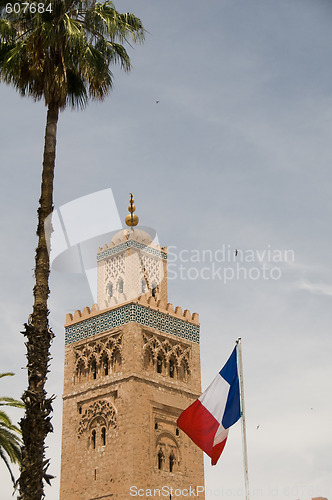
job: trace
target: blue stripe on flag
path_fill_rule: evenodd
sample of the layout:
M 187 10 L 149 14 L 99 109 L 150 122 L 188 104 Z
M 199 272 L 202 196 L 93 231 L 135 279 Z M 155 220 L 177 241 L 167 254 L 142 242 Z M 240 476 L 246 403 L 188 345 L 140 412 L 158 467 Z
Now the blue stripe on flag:
M 229 384 L 230 386 L 226 404 L 224 414 L 222 418 L 222 426 L 226 429 L 233 425 L 241 417 L 240 400 L 239 382 L 237 366 L 237 357 L 236 346 L 231 355 L 226 363 L 219 373 L 221 377 L 225 379 Z

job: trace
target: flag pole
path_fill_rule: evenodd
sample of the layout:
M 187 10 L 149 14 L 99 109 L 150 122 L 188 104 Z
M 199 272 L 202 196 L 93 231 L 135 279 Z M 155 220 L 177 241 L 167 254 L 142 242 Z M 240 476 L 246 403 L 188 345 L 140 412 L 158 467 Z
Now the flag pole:
M 236 342 L 237 346 L 238 359 L 239 365 L 239 371 L 240 393 L 241 410 L 242 422 L 242 427 L 243 449 L 244 472 L 245 478 L 245 484 L 246 500 L 249 500 L 249 486 L 248 469 L 247 446 L 246 435 L 245 414 L 244 395 L 243 376 L 242 357 L 241 338 L 238 338 Z

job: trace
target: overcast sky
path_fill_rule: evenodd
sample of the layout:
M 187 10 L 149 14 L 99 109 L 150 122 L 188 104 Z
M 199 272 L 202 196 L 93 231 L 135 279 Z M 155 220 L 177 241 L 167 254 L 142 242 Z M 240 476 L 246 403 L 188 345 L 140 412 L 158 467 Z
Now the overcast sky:
M 140 222 L 156 230 L 161 244 L 172 247 L 172 278 L 169 282 L 169 301 L 200 314 L 202 382 L 204 390 L 226 361 L 238 337 L 242 336 L 250 486 L 252 499 L 307 500 L 319 495 L 332 499 L 331 367 L 332 281 L 331 263 L 332 101 L 332 2 L 328 0 L 228 0 L 188 1 L 125 0 L 114 3 L 119 11 L 131 11 L 141 18 L 147 31 L 145 44 L 129 50 L 134 70 L 128 75 L 115 68 L 113 95 L 102 104 L 92 104 L 83 112 L 64 111 L 59 118 L 55 186 L 55 207 L 106 188 L 112 190 L 122 221 L 128 208 L 128 192 L 133 192 Z M 20 331 L 31 311 L 36 221 L 46 111 L 44 105 L 21 97 L 12 89 L 1 84 L 1 230 L 0 371 L 15 371 L 15 377 L 1 382 L 0 394 L 20 397 L 26 385 L 25 349 Z M 51 472 L 58 477 L 46 492 L 47 500 L 58 500 L 60 458 L 65 314 L 93 303 L 86 277 L 54 271 L 51 278 L 50 320 L 56 336 L 52 348 L 52 365 L 47 391 L 58 395 L 54 407 L 54 433 L 48 440 Z M 240 421 L 231 430 L 225 450 L 215 468 L 205 461 L 206 500 L 222 498 L 244 499 Z M 10 479 L 4 465 L 0 463 L 1 498 L 12 499 Z M 234 249 L 240 249 L 234 261 Z

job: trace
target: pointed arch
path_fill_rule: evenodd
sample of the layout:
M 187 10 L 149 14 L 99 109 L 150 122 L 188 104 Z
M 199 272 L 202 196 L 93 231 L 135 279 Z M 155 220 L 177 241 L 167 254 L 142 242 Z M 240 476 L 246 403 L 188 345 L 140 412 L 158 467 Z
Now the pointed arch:
M 101 356 L 101 367 L 102 373 L 104 376 L 108 376 L 109 374 L 110 362 L 108 353 L 104 351 L 102 355 Z
M 75 376 L 75 382 L 80 382 L 85 378 L 86 374 L 86 364 L 83 358 L 79 358 L 76 363 Z
M 177 378 L 177 361 L 174 355 L 172 355 L 169 357 L 168 368 L 168 373 L 171 379 L 172 378 Z
M 179 448 L 178 443 L 174 437 L 170 432 L 162 432 L 158 437 L 156 443 L 156 451 L 157 461 L 156 465 L 159 469 L 159 461 L 158 457 L 161 451 L 163 459 L 162 466 L 163 470 L 170 472 L 176 472 L 180 470 L 180 465 L 181 461 L 180 452 Z
M 92 355 L 89 360 L 88 365 L 88 370 L 90 379 L 94 379 L 94 381 L 97 377 L 97 363 L 96 356 L 94 355 Z
M 164 454 L 162 450 L 163 449 L 159 449 L 157 455 L 157 467 L 159 470 L 163 470 L 164 466 L 165 459 Z
M 93 429 L 99 428 L 101 430 L 104 426 L 107 432 L 111 429 L 115 430 L 117 427 L 117 419 L 116 412 L 115 408 L 111 402 L 104 400 L 99 400 L 89 405 L 85 410 L 80 420 L 78 431 L 78 437 L 80 437 L 85 433 L 89 433 L 90 437 Z
M 117 290 L 118 294 L 120 294 L 124 293 L 124 280 L 121 276 L 121 279 L 120 277 L 117 283 Z
M 156 360 L 156 369 L 157 373 L 163 374 L 165 371 L 166 363 L 166 359 L 164 354 L 162 350 L 160 349 L 157 355 Z
M 107 295 L 109 299 L 113 298 L 114 292 L 114 286 L 112 282 L 109 282 L 106 288 L 107 292 Z
M 175 455 L 173 450 L 172 450 L 169 455 L 169 470 L 170 472 L 174 472 L 175 467 L 176 463 L 176 460 Z

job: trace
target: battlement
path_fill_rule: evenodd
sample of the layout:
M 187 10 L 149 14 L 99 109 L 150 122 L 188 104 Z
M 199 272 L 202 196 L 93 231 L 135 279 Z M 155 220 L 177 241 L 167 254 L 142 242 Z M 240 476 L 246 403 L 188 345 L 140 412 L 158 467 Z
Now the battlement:
M 199 343 L 199 315 L 196 313 L 191 314 L 187 309 L 183 311 L 179 306 L 174 309 L 173 305 L 169 303 L 166 305 L 155 301 L 154 297 L 144 295 L 134 300 L 130 300 L 109 308 L 100 310 L 95 303 L 92 308 L 86 307 L 82 311 L 76 310 L 74 314 L 67 314 L 65 328 L 65 344 L 67 345 L 78 341 L 113 329 L 132 322 L 140 324 L 192 342 Z
M 87 306 L 82 310 L 75 310 L 74 314 L 68 313 L 66 316 L 66 320 L 65 327 L 87 319 L 92 318 L 106 312 L 127 304 L 134 303 L 139 304 L 154 310 L 169 314 L 174 317 L 194 324 L 199 325 L 199 313 L 192 313 L 186 308 L 183 312 L 181 307 L 176 305 L 175 310 L 172 303 L 169 303 L 165 306 L 160 300 L 156 301 L 154 297 L 147 293 L 134 300 L 126 300 L 125 294 L 121 294 L 119 298 L 118 304 L 116 304 L 116 299 L 113 299 L 114 303 L 110 308 L 100 310 L 97 304 L 92 305 L 91 309 Z

